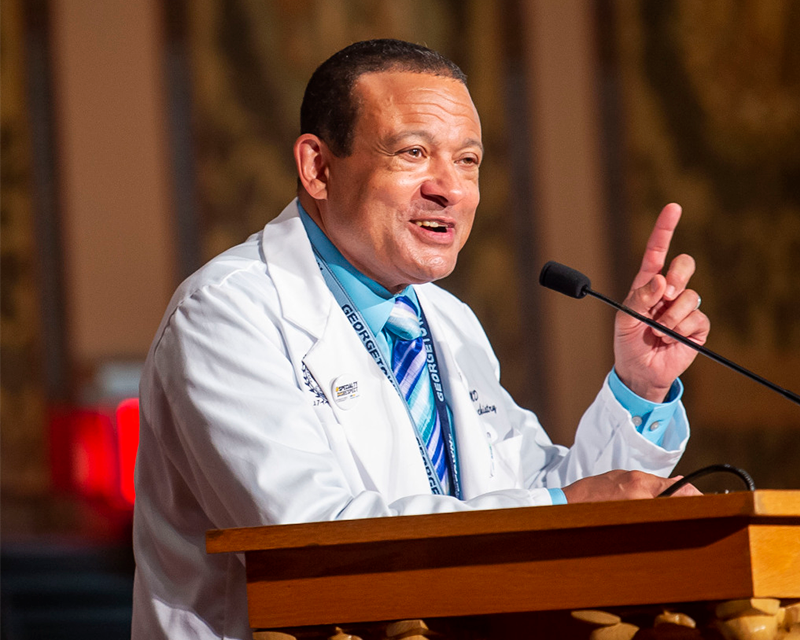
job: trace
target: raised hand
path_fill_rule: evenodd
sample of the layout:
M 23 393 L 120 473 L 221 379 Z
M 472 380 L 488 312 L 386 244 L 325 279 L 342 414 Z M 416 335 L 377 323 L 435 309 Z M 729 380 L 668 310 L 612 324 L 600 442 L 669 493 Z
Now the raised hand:
M 671 262 L 666 275 L 662 274 L 672 237 L 681 215 L 681 207 L 676 204 L 668 204 L 661 212 L 649 237 L 642 262 L 625 302 L 626 306 L 657 321 L 700 344 L 704 344 L 710 329 L 710 320 L 699 310 L 700 296 L 694 291 L 686 287 L 695 270 L 695 260 L 685 253 L 678 256 Z M 653 402 L 663 402 L 674 380 L 685 371 L 697 355 L 695 351 L 625 314 L 618 312 L 615 321 L 614 351 L 616 371 L 622 382 L 636 394 Z

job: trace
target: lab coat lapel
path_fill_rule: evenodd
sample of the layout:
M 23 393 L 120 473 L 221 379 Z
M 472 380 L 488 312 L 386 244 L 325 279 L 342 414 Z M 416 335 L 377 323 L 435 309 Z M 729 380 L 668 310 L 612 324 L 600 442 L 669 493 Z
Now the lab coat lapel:
M 263 247 L 273 281 L 278 291 L 284 318 L 306 331 L 311 338 L 299 345 L 289 344 L 294 357 L 303 362 L 325 396 L 337 422 L 341 425 L 361 471 L 366 488 L 378 491 L 391 500 L 408 495 L 430 493 L 424 467 L 405 406 L 394 388 L 369 354 L 330 292 L 320 272 L 294 201 L 264 230 Z M 350 399 L 336 398 L 335 388 L 353 383 L 358 386 Z
M 320 338 L 327 322 L 333 300 L 321 274 L 298 212 L 298 204 L 296 198 L 282 212 L 277 218 L 265 227 L 262 239 L 262 248 L 272 279 L 275 284 L 281 304 L 281 312 L 284 318 L 308 332 L 315 338 Z
M 362 343 L 339 307 L 334 305 L 323 335 L 314 345 L 304 359 L 306 365 L 325 394 L 336 419 L 342 426 L 355 457 L 369 480 L 365 479 L 366 486 L 383 494 L 391 501 L 404 496 L 429 492 L 425 471 L 405 405 L 398 394 Z M 349 388 L 350 394 L 343 394 Z

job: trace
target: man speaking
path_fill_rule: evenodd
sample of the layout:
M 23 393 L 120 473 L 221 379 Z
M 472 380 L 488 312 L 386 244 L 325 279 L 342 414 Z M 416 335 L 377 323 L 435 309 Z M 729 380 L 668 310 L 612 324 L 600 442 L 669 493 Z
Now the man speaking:
M 579 425 L 572 449 L 553 445 L 534 414 L 517 406 L 500 384 L 498 364 L 480 324 L 466 305 L 431 283 L 450 274 L 469 235 L 479 200 L 479 170 L 483 155 L 480 122 L 459 67 L 430 49 L 393 39 L 355 43 L 323 62 L 308 83 L 301 110 L 301 133 L 293 148 L 299 178 L 298 197 L 260 232 L 210 262 L 181 285 L 171 301 L 151 348 L 141 383 L 141 433 L 136 475 L 134 638 L 249 638 L 243 560 L 233 555 L 206 555 L 204 536 L 207 529 L 621 499 L 654 497 L 676 480 L 666 479 L 682 452 L 689 434 L 678 379 L 696 353 L 624 315 L 617 316 L 614 335 L 615 365 Z M 680 256 L 661 274 L 680 207 L 668 204 L 659 217 L 625 304 L 702 344 L 709 330 L 708 318 L 698 310 L 699 296 L 686 287 L 695 265 L 689 256 Z

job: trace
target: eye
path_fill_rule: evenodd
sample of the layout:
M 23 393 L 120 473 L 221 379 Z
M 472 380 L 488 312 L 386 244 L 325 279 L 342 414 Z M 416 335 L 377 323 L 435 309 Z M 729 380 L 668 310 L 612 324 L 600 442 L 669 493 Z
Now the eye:
M 460 159 L 460 163 L 465 165 L 478 167 L 480 164 L 480 158 L 472 155 L 468 155 Z
M 414 148 L 407 149 L 402 152 L 401 153 L 415 159 L 422 158 L 424 154 L 422 149 L 418 147 L 412 147 Z

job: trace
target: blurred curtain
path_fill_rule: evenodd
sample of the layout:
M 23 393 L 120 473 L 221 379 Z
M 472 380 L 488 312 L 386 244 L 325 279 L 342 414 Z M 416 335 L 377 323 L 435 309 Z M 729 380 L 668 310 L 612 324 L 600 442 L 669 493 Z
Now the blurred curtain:
M 24 4 L 18 0 L 3 0 L 0 24 L 0 66 L 2 90 L 0 94 L 0 130 L 2 134 L 0 217 L 0 271 L 2 295 L 0 307 L 0 347 L 2 351 L 0 378 L 0 408 L 2 465 L 3 529 L 8 530 L 18 526 L 16 505 L 41 499 L 48 488 L 47 452 L 44 434 L 45 416 L 45 386 L 42 356 L 42 334 L 40 296 L 40 279 L 44 275 L 38 272 L 38 239 L 36 233 L 33 166 L 28 103 L 26 94 L 25 57 Z

